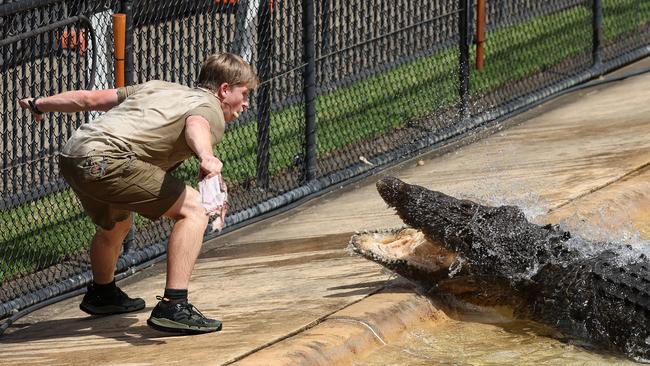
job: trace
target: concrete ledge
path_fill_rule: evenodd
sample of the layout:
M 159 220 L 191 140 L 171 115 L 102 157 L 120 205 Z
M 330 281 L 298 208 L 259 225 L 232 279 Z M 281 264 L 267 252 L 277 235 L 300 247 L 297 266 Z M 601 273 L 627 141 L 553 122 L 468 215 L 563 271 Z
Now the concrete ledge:
M 267 365 L 271 366 L 288 365 L 340 365 L 349 364 L 398 337 L 405 331 L 420 323 L 435 321 L 445 321 L 449 318 L 433 305 L 430 300 L 415 293 L 412 289 L 400 288 L 390 288 L 370 296 L 325 318 L 321 323 L 294 336 L 286 339 L 234 363 L 234 365 Z

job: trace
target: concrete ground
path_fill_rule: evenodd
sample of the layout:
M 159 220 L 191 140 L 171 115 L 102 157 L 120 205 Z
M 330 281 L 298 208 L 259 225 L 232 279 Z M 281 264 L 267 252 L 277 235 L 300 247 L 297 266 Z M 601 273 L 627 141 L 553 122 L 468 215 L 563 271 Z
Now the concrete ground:
M 204 314 L 222 319 L 225 328 L 219 333 L 185 337 L 163 334 L 147 327 L 146 320 L 164 286 L 164 264 L 159 264 L 120 283 L 129 294 L 144 297 L 148 308 L 139 313 L 106 317 L 88 317 L 78 309 L 79 297 L 63 301 L 22 318 L 0 338 L 0 365 L 134 365 L 167 364 L 313 365 L 350 364 L 399 337 L 402 332 L 422 322 L 445 322 L 448 318 L 432 301 L 419 295 L 412 286 L 373 263 L 349 254 L 345 246 L 354 231 L 402 226 L 401 221 L 383 203 L 374 189 L 376 176 L 332 192 L 286 212 L 207 242 L 195 268 L 189 298 Z M 408 182 L 490 204 L 517 204 L 538 221 L 561 221 L 579 228 L 591 225 L 601 231 L 586 230 L 597 236 L 639 232 L 643 238 L 650 234 L 650 73 L 628 79 L 580 91 L 557 99 L 506 122 L 509 127 L 466 144 L 446 154 L 433 152 L 381 173 L 396 176 Z M 649 58 L 618 72 L 650 66 Z

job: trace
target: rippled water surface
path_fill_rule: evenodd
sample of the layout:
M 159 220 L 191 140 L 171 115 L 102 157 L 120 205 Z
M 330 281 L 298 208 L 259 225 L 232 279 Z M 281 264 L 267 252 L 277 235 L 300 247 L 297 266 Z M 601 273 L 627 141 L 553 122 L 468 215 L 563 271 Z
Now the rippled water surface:
M 549 337 L 551 330 L 533 322 L 515 321 L 489 324 L 467 320 L 449 320 L 412 329 L 402 335 L 400 339 L 393 340 L 364 359 L 354 363 L 355 366 L 426 365 L 582 365 L 639 365 L 633 361 L 613 355 L 600 353 L 596 350 L 590 350 L 567 341 L 563 341 Z

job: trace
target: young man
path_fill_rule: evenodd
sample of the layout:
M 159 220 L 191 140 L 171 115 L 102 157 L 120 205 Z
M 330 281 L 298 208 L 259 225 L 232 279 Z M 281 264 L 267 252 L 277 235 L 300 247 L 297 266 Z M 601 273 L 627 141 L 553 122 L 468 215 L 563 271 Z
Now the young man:
M 89 91 L 84 90 L 70 91 L 47 97 L 23 99 L 19 101 L 21 107 L 30 111 L 36 120 L 42 120 L 45 112 L 107 111 L 102 116 L 78 129 L 63 148 L 60 157 L 60 171 L 97 227 L 90 250 L 93 279 L 80 305 L 81 310 L 93 315 L 124 313 L 144 309 L 144 299 L 132 299 L 115 285 L 114 272 L 123 241 L 133 223 L 132 211 L 154 220 L 164 215 L 175 220 L 168 244 L 166 289 L 148 320 L 150 326 L 163 331 L 197 333 L 217 331 L 221 329 L 220 321 L 205 317 L 187 301 L 187 291 L 191 272 L 198 256 L 209 217 L 200 203 L 199 192 L 171 175 L 170 171 L 192 155 L 198 156 L 202 176 L 211 177 L 221 173 L 222 163 L 213 153 L 213 147 L 221 141 L 226 123 L 235 119 L 248 105 L 248 94 L 259 84 L 254 71 L 240 56 L 224 53 L 209 56 L 201 67 L 196 89 L 159 80 L 117 89 Z

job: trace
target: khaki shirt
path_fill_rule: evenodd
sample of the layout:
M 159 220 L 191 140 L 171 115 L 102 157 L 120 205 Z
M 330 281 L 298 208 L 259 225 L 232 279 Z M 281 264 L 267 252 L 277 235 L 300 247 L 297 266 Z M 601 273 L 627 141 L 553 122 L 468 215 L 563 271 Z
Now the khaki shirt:
M 118 89 L 118 100 L 119 104 L 95 120 L 78 128 L 62 150 L 62 155 L 69 157 L 80 157 L 102 155 L 131 155 L 166 170 L 173 168 L 194 154 L 186 142 L 184 130 L 186 118 L 192 115 L 200 115 L 208 121 L 210 128 L 212 147 L 222 140 L 225 128 L 225 122 L 219 101 L 212 93 L 198 88 L 191 88 L 177 84 L 161 81 L 150 81 L 145 83 Z

